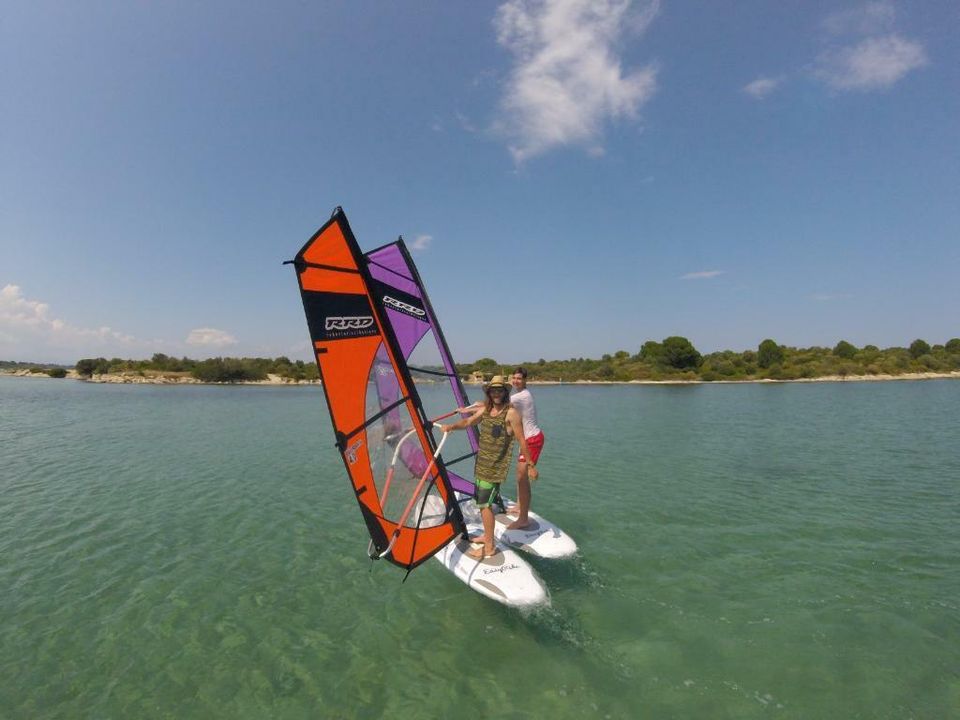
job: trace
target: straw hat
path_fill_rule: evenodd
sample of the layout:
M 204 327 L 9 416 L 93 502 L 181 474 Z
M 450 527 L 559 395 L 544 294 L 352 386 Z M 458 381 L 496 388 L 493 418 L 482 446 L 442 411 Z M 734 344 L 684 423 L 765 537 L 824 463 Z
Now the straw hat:
M 485 389 L 487 391 L 496 387 L 507 389 L 507 384 L 505 381 L 503 376 L 499 375 L 495 375 L 487 385 Z

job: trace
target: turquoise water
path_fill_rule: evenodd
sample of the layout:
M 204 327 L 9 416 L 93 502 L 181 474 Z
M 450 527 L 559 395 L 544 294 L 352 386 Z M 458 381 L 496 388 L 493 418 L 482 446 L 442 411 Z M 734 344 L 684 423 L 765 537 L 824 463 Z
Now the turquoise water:
M 510 718 L 960 718 L 960 381 L 783 385 L 534 387 L 547 438 L 534 507 L 574 535 L 582 550 L 574 562 L 533 562 L 551 591 L 552 608 L 523 615 L 474 594 L 431 560 L 401 585 L 401 570 L 365 559 L 365 532 L 334 447 L 321 391 L 316 388 L 115 386 L 0 376 L 0 718 L 434 718 L 456 716 Z

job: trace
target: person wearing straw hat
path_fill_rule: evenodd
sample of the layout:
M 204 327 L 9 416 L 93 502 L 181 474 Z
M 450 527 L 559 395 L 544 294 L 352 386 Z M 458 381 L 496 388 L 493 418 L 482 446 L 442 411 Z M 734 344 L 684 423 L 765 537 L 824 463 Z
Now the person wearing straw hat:
M 479 424 L 479 445 L 476 462 L 475 477 L 477 488 L 476 502 L 481 511 L 484 535 L 475 542 L 482 542 L 483 548 L 469 550 L 466 554 L 471 557 L 480 560 L 496 553 L 494 530 L 495 526 L 495 516 L 491 506 L 499 497 L 501 484 L 505 480 L 510 466 L 512 444 L 516 438 L 525 457 L 531 457 L 524 435 L 520 414 L 509 402 L 508 387 L 502 375 L 495 375 L 485 389 L 486 402 L 469 417 L 447 425 L 440 425 L 440 430 L 445 433 Z M 529 464 L 528 471 L 533 480 L 538 476 L 535 465 Z

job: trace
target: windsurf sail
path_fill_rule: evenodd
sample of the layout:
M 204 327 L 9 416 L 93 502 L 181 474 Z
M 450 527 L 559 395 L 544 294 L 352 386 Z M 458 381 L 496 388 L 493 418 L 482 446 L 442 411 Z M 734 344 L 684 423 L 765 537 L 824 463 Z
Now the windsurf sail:
M 469 402 L 449 349 L 418 271 L 404 242 L 403 238 L 366 253 L 365 258 L 372 281 L 371 289 L 397 339 L 400 352 L 420 390 L 429 414 L 435 417 L 452 408 L 465 407 Z M 444 450 L 445 464 L 453 489 L 472 497 L 475 493 L 472 471 L 479 440 L 476 426 L 470 426 L 464 434 L 455 433 Z M 388 375 L 378 378 L 378 388 L 384 405 L 392 404 L 402 392 Z M 408 459 L 402 451 L 399 458 L 407 465 Z
M 342 210 L 338 207 L 329 221 L 304 245 L 294 260 L 309 331 L 339 451 L 371 539 L 371 557 L 384 557 L 409 571 L 433 555 L 466 529 L 446 469 L 431 430 L 433 422 L 426 412 L 408 368 L 401 343 L 383 309 L 382 298 L 371 291 L 375 282 Z

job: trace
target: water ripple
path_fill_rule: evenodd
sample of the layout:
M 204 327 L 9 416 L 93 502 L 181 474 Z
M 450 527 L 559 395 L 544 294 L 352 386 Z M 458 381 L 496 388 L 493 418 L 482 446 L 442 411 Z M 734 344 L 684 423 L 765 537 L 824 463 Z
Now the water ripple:
M 533 561 L 552 593 L 552 608 L 519 614 L 471 593 L 435 563 L 427 563 L 404 583 L 397 569 L 365 559 L 366 535 L 330 436 L 321 394 L 315 388 L 113 387 L 0 378 L 0 587 L 1 708 L 12 717 L 437 717 L 462 712 L 515 717 L 950 717 L 959 688 L 960 500 L 956 407 L 960 404 L 960 383 L 776 386 L 541 388 L 536 392 L 548 439 L 534 506 L 575 536 L 581 552 L 570 562 Z

